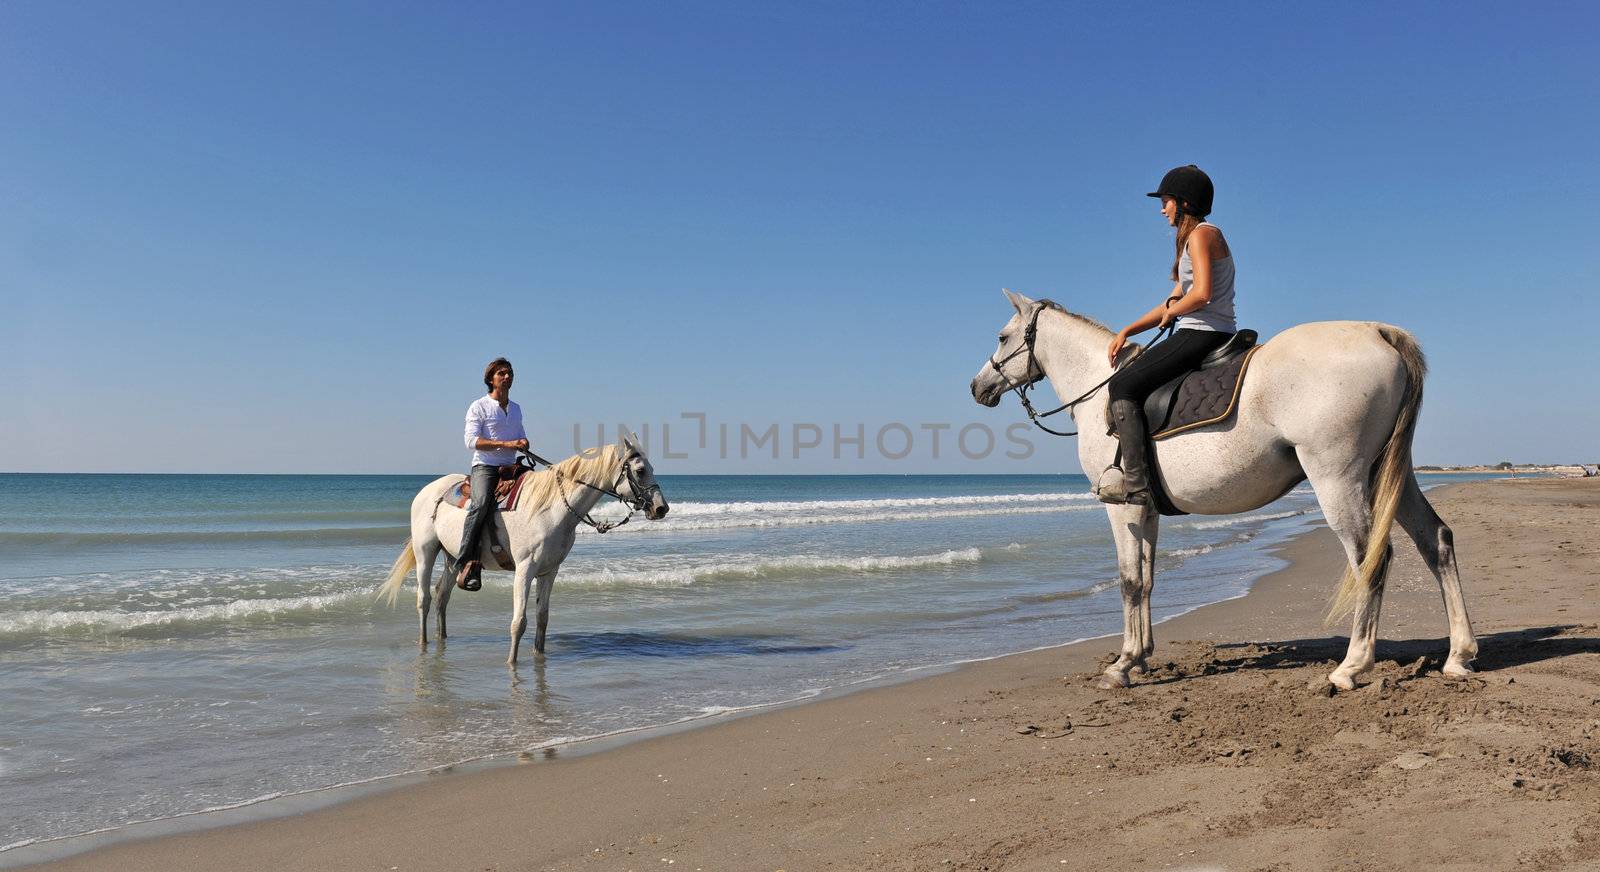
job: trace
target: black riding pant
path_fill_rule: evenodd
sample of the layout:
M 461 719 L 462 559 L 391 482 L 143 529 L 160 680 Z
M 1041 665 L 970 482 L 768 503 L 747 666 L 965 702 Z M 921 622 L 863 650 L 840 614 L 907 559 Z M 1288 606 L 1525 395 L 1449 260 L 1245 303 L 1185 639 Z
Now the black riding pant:
M 1178 329 L 1167 339 L 1152 346 L 1140 354 L 1128 365 L 1114 375 L 1107 386 L 1111 400 L 1130 399 L 1140 403 L 1159 387 L 1172 379 L 1197 367 L 1204 357 L 1227 342 L 1234 334 L 1221 332 L 1191 329 Z
M 470 505 L 465 522 L 464 536 L 458 555 L 459 562 L 477 559 L 481 549 L 481 536 L 490 525 L 496 508 L 495 496 L 498 479 L 498 467 L 480 464 L 471 467 L 471 492 Z

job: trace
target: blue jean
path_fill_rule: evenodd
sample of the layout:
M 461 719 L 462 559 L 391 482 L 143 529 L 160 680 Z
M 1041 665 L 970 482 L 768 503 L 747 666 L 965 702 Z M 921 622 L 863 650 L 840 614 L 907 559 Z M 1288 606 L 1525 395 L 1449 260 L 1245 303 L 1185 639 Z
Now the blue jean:
M 490 527 L 495 509 L 495 494 L 498 481 L 498 467 L 480 464 L 472 467 L 470 478 L 471 484 L 471 500 L 465 523 L 465 533 L 458 555 L 458 562 L 477 559 L 480 551 L 482 537 L 486 529 Z

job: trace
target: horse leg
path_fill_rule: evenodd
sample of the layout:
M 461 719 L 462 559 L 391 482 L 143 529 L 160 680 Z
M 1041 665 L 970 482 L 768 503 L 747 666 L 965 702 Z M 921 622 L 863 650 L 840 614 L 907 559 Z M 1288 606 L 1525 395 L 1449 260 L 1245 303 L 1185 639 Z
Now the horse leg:
M 544 653 L 551 595 L 556 574 L 556 569 L 537 577 L 538 583 L 535 602 L 536 610 L 536 623 L 535 650 L 540 656 Z
M 1147 660 L 1154 650 L 1154 641 L 1151 608 L 1155 569 L 1154 565 L 1160 516 L 1153 506 L 1143 507 L 1142 525 L 1143 529 L 1140 539 L 1140 554 L 1142 590 L 1139 615 L 1143 645 L 1138 661 L 1132 666 L 1135 674 L 1143 674 L 1147 668 Z
M 526 615 L 530 586 L 533 579 L 532 561 L 525 561 L 516 567 L 513 586 L 514 594 L 513 614 L 510 626 L 510 649 L 507 662 L 514 666 L 517 659 L 520 641 L 526 630 Z
M 1116 661 L 1106 668 L 1099 687 L 1106 689 L 1128 687 L 1130 671 L 1143 671 L 1146 656 L 1153 650 L 1149 619 L 1149 594 L 1153 586 L 1153 555 L 1156 520 L 1154 510 L 1138 505 L 1108 505 L 1107 509 L 1117 553 L 1124 614 L 1124 631 L 1122 649 Z
M 451 573 L 441 572 L 439 578 L 436 583 L 435 594 L 437 601 L 437 635 L 442 642 L 447 636 L 447 623 L 446 618 L 447 606 L 454 588 L 454 579 Z
M 1435 512 L 1413 476 L 1402 494 L 1396 519 L 1413 540 L 1427 565 L 1439 584 L 1449 624 L 1450 652 L 1443 670 L 1445 674 L 1457 676 L 1470 674 L 1478 649 L 1464 600 L 1454 549 L 1452 531 Z
M 1343 545 L 1352 573 L 1358 570 L 1367 547 L 1387 547 L 1387 542 L 1368 543 L 1371 526 L 1371 511 L 1367 482 L 1369 463 L 1357 458 L 1332 459 L 1298 448 L 1297 455 L 1318 500 L 1328 524 Z M 1353 611 L 1351 635 L 1346 657 L 1328 677 L 1329 682 L 1341 690 L 1354 690 L 1357 678 L 1371 668 L 1375 659 L 1376 634 L 1384 581 L 1388 568 L 1386 559 L 1371 587 L 1359 590 Z
M 413 534 L 413 548 L 417 566 L 418 591 L 417 596 L 417 608 L 419 619 L 419 647 L 426 647 L 428 641 L 427 634 L 427 617 L 430 606 L 431 594 L 429 580 L 438 549 L 437 545 L 428 546 Z

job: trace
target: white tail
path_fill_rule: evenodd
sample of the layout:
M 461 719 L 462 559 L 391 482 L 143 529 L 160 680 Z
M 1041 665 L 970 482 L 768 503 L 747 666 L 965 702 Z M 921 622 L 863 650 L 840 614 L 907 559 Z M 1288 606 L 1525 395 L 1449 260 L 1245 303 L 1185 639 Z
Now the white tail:
M 1347 569 L 1333 599 L 1327 618 L 1329 622 L 1350 614 L 1362 590 L 1382 591 L 1392 551 L 1387 541 L 1402 494 L 1412 474 L 1411 447 L 1422 399 L 1426 365 L 1421 350 L 1414 338 L 1406 331 L 1386 325 L 1379 325 L 1379 333 L 1401 356 L 1407 375 L 1406 388 L 1391 435 L 1372 470 L 1371 499 L 1372 520 L 1363 558 L 1358 568 Z
M 382 599 L 386 597 L 389 605 L 394 607 L 399 592 L 407 575 L 411 573 L 416 567 L 417 563 L 411 540 L 407 538 L 401 553 L 397 558 L 385 583 L 378 589 L 375 599 Z

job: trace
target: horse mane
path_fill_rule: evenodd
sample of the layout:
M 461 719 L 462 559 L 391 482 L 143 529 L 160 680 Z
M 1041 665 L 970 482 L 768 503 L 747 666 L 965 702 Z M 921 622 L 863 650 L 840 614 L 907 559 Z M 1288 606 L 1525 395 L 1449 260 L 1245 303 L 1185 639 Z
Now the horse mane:
M 1069 311 L 1057 302 L 1047 298 L 1040 298 L 1037 302 L 1046 308 L 1053 310 L 1085 325 L 1092 327 L 1109 334 L 1115 333 L 1105 325 L 1097 320 L 1090 317 Z
M 605 445 L 587 449 L 562 461 L 547 469 L 530 473 L 531 478 L 525 483 L 518 501 L 518 511 L 532 514 L 542 510 L 560 497 L 560 489 L 557 484 L 557 474 L 566 480 L 569 493 L 574 486 L 573 482 L 582 482 L 601 487 L 609 487 L 615 479 L 620 468 L 622 457 L 617 445 Z

